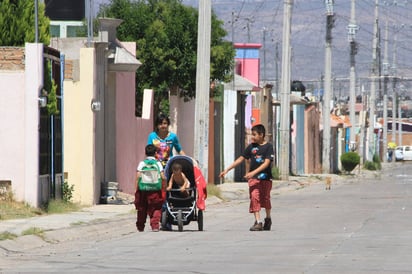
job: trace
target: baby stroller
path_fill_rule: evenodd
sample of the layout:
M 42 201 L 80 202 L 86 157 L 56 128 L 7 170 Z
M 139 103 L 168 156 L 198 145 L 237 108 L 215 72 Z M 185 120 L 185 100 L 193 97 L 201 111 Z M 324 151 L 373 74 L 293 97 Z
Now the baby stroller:
M 161 219 L 162 227 L 166 227 L 169 224 L 178 226 L 178 230 L 182 231 L 184 225 L 188 225 L 192 221 L 197 221 L 199 231 L 203 231 L 203 210 L 205 209 L 206 189 L 206 183 L 195 160 L 187 156 L 179 155 L 171 158 L 165 166 L 165 176 L 168 182 L 172 173 L 172 165 L 175 163 L 179 163 L 182 167 L 182 171 L 186 176 L 190 183 L 190 188 L 188 189 L 189 195 L 187 196 L 181 195 L 180 189 L 172 189 L 166 193 L 166 208 L 162 213 Z

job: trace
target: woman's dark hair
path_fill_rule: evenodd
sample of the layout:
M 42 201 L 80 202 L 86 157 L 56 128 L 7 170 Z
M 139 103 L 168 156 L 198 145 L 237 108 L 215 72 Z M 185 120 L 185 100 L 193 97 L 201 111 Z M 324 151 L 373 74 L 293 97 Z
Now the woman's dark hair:
M 160 114 L 160 116 L 159 114 L 156 120 L 156 126 L 163 123 L 164 120 L 166 120 L 168 125 L 170 125 L 170 120 L 168 116 L 164 114 Z

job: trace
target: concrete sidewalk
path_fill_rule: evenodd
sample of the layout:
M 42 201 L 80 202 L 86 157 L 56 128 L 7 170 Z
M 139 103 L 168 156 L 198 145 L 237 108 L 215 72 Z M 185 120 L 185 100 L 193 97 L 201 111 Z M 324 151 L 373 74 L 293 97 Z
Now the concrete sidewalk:
M 121 204 L 104 204 L 100 205 L 97 205 L 85 208 L 79 211 L 62 214 L 54 214 L 28 218 L 7 220 L 5 221 L 0 221 L 0 233 L 9 232 L 18 236 L 24 231 L 31 228 L 38 228 L 45 231 L 54 230 L 85 224 L 102 220 L 112 219 L 120 215 L 132 214 L 134 210 L 134 204 L 129 204 L 125 205 Z

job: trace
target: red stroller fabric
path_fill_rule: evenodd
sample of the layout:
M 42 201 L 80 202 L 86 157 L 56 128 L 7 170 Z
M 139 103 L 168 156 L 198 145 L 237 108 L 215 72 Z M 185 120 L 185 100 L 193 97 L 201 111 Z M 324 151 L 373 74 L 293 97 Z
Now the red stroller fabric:
M 207 197 L 207 184 L 200 169 L 197 165 L 195 165 L 193 166 L 194 170 L 194 174 L 196 186 L 198 194 L 198 197 L 196 205 L 197 205 L 198 209 L 203 210 L 205 210 L 205 201 Z

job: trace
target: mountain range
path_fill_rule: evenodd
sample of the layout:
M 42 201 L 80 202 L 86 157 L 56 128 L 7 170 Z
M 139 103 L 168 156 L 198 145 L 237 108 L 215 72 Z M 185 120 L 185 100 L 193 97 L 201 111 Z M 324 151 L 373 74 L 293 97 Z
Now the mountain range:
M 379 1 L 377 6 L 378 16 L 376 21 L 375 14 L 376 0 L 355 0 L 355 22 L 358 28 L 355 39 L 358 45 L 358 51 L 355 57 L 357 78 L 359 78 L 358 93 L 369 88 L 369 79 L 373 61 L 373 49 L 374 23 L 378 21 L 378 39 L 376 61 L 382 69 L 385 58 L 385 48 L 387 43 L 387 61 L 390 74 L 404 79 L 399 86 L 405 93 L 409 92 L 412 83 L 406 79 L 412 77 L 412 22 L 412 1 L 408 0 L 398 1 Z M 213 11 L 223 23 L 228 33 L 226 39 L 238 43 L 262 43 L 262 48 L 260 53 L 261 63 L 260 77 L 262 81 L 273 81 L 279 78 L 281 74 L 281 62 L 284 0 L 211 0 Z M 325 55 L 326 11 L 325 1 L 319 0 L 294 0 L 293 4 L 291 22 L 291 41 L 292 53 L 291 78 L 316 87 L 321 85 L 320 79 L 324 73 Z M 335 80 L 335 89 L 343 93 L 347 90 L 350 65 L 350 50 L 348 38 L 348 25 L 351 21 L 351 0 L 335 1 L 333 6 L 334 16 L 334 26 L 332 30 L 332 73 Z M 199 0 L 183 0 L 184 4 L 197 7 Z M 386 40 L 386 29 L 388 33 Z
M 388 63 L 390 76 L 394 76 L 404 79 L 398 83 L 403 93 L 409 93 L 412 82 L 407 79 L 412 78 L 412 11 L 412 0 L 355 0 L 355 24 L 359 27 L 354 40 L 358 43 L 358 50 L 355 59 L 356 63 L 355 67 L 358 81 L 357 92 L 359 94 L 369 89 L 371 70 L 373 62 L 373 49 L 374 23 L 378 21 L 378 34 L 376 56 L 376 60 L 382 72 L 383 63 Z M 212 10 L 224 24 L 227 33 L 226 40 L 236 43 L 258 43 L 262 44 L 260 55 L 261 62 L 260 77 L 262 81 L 275 81 L 279 79 L 281 74 L 283 20 L 284 16 L 284 0 L 211 0 Z M 292 53 L 291 76 L 292 80 L 299 80 L 316 88 L 321 87 L 321 78 L 324 73 L 325 57 L 326 11 L 325 0 L 293 0 L 291 23 L 291 41 Z M 333 6 L 334 18 L 334 26 L 332 30 L 332 72 L 335 88 L 343 91 L 347 90 L 350 65 L 350 50 L 348 38 L 348 25 L 351 21 L 351 0 L 346 0 L 335 1 Z M 197 7 L 200 0 L 182 0 L 182 4 Z M 98 5 L 109 1 L 106 0 L 96 0 Z M 378 16 L 375 17 L 376 2 L 378 2 Z M 386 37 L 386 28 L 389 34 Z

